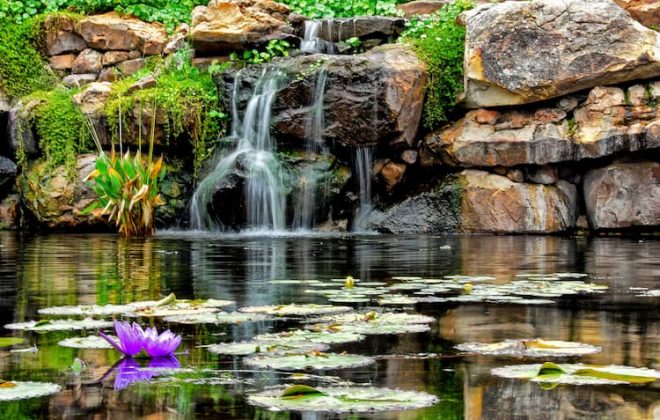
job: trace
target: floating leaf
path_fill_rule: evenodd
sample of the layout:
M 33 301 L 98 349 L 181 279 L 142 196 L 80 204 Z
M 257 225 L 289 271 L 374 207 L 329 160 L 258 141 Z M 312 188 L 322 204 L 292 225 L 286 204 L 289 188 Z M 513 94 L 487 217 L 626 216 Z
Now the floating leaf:
M 347 312 L 352 311 L 352 308 L 345 306 L 322 305 L 312 304 L 289 304 L 285 305 L 272 305 L 260 306 L 244 307 L 239 309 L 240 312 L 251 313 L 262 313 L 279 316 L 301 316 L 320 315 L 325 314 Z
M 347 332 L 366 335 L 406 334 L 413 333 L 421 333 L 430 331 L 430 327 L 425 324 L 401 324 L 369 322 L 359 322 L 361 323 L 345 324 L 338 325 L 334 327 L 336 331 Z
M 252 314 L 236 312 L 229 313 L 225 312 L 215 312 L 211 313 L 199 313 L 179 315 L 170 316 L 163 318 L 163 321 L 168 322 L 186 324 L 202 324 L 206 323 L 217 324 L 236 324 L 250 322 L 267 321 L 269 317 L 262 314 Z
M 291 285 L 309 285 L 309 286 L 321 283 L 319 280 L 272 280 L 268 282 L 272 284 Z
M 371 299 L 363 295 L 359 295 L 357 294 L 353 295 L 349 294 L 336 294 L 328 296 L 328 301 L 336 303 L 367 303 L 371 301 Z
M 94 336 L 79 337 L 75 337 L 62 340 L 58 342 L 58 345 L 65 347 L 75 348 L 82 349 L 109 349 L 113 347 L 104 339 L 102 337 L 93 335 Z M 114 336 L 110 336 L 108 337 L 118 342 L 118 339 Z
M 177 300 L 169 304 L 138 308 L 134 311 L 124 315 L 131 317 L 161 317 L 181 315 L 186 315 L 217 312 L 222 308 L 236 304 L 232 301 L 224 300 L 209 299 L 207 300 Z
M 45 396 L 54 394 L 60 391 L 61 387 L 57 384 L 40 382 L 22 382 L 16 381 L 12 383 L 16 386 L 6 387 L 0 387 L 0 401 L 11 401 Z
M 501 377 L 519 379 L 528 379 L 535 382 L 547 382 L 577 385 L 602 385 L 651 383 L 660 378 L 660 372 L 653 369 L 611 365 L 604 366 L 577 364 L 556 364 L 548 362 L 543 364 L 519 365 L 509 366 L 492 369 L 491 374 Z
M 0 337 L 0 348 L 10 347 L 14 345 L 23 343 L 25 339 L 18 337 Z
M 527 340 L 506 340 L 502 342 L 492 343 L 464 343 L 456 346 L 455 348 L 462 351 L 487 355 L 524 357 L 544 357 L 555 356 L 559 357 L 572 356 L 579 356 L 598 353 L 602 350 L 600 347 L 577 342 L 571 342 L 555 340 L 529 339 Z
M 390 305 L 394 306 L 398 306 L 413 305 L 417 303 L 417 300 L 413 298 L 407 296 L 394 294 L 390 295 L 387 294 L 380 297 L 382 298 L 377 301 L 379 305 L 386 306 Z
M 348 313 L 322 316 L 307 321 L 311 323 L 325 323 L 350 324 L 364 322 L 383 324 L 425 324 L 434 322 L 435 318 L 415 313 L 393 312 L 382 312 L 370 311 L 368 312 Z
M 298 384 L 286 388 L 282 393 L 280 397 L 284 399 L 298 399 L 303 397 L 327 396 L 327 393 L 322 392 L 317 389 L 306 385 Z
M 349 354 L 321 353 L 313 352 L 308 354 L 263 355 L 258 355 L 245 359 L 245 363 L 249 366 L 259 368 L 264 368 L 280 370 L 305 370 L 309 369 L 320 370 L 345 369 L 366 366 L 376 362 L 373 358 L 366 356 Z
M 318 392 L 326 395 L 313 394 L 312 398 L 286 398 L 282 396 L 284 391 L 281 387 L 263 391 L 248 397 L 248 403 L 254 405 L 277 411 L 318 412 L 324 412 L 336 414 L 341 413 L 365 413 L 389 411 L 400 411 L 431 406 L 437 402 L 437 398 L 430 394 L 420 392 L 368 387 L 325 387 L 313 388 Z
M 302 330 L 294 330 L 294 331 L 257 335 L 253 341 L 282 345 L 294 345 L 291 343 L 302 343 L 340 344 L 360 341 L 364 339 L 363 335 L 359 334 L 335 331 L 328 331 L 318 332 Z
M 213 353 L 225 355 L 235 355 L 233 356 L 249 355 L 257 353 L 273 353 L 277 354 L 284 353 L 307 353 L 315 351 L 325 351 L 329 349 L 328 345 L 320 343 L 302 343 L 278 344 L 256 341 L 221 343 L 209 346 L 207 350 Z
M 112 327 L 113 323 L 109 321 L 97 320 L 88 318 L 83 320 L 74 320 L 70 319 L 58 320 L 53 320 L 47 323 L 40 323 L 36 321 L 32 321 L 20 323 L 8 324 L 4 328 L 18 330 L 43 331 L 58 331 L 77 330 L 96 329 Z

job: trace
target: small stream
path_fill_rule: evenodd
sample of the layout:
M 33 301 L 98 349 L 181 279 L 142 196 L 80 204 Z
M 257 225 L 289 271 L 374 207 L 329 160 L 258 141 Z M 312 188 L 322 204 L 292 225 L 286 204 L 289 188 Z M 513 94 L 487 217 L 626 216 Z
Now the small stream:
M 275 284 L 271 280 L 294 279 L 330 279 L 349 275 L 366 280 L 391 281 L 392 276 L 490 275 L 499 283 L 509 282 L 518 273 L 586 272 L 590 281 L 610 286 L 605 294 L 565 296 L 554 305 L 532 306 L 485 303 L 441 303 L 417 305 L 416 311 L 436 318 L 429 333 L 372 336 L 358 344 L 334 345 L 331 350 L 377 356 L 376 366 L 330 371 L 324 376 L 382 387 L 429 392 L 440 399 L 433 407 L 408 411 L 359 416 L 363 418 L 445 419 L 580 418 L 655 419 L 660 413 L 660 390 L 657 384 L 642 386 L 561 386 L 548 391 L 531 382 L 498 378 L 489 374 L 490 368 L 531 361 L 513 358 L 459 355 L 453 346 L 468 341 L 492 342 L 508 338 L 541 338 L 580 341 L 603 347 L 602 353 L 566 361 L 659 368 L 660 333 L 658 298 L 637 296 L 639 288 L 657 289 L 660 272 L 660 242 L 646 239 L 509 236 L 437 236 L 403 237 L 370 235 L 362 236 L 217 236 L 197 233 L 161 232 L 155 239 L 141 240 L 108 235 L 51 235 L 35 237 L 2 232 L 0 236 L 0 324 L 37 319 L 37 310 L 46 306 L 119 303 L 158 298 L 173 291 L 180 298 L 210 298 L 236 300 L 237 307 L 279 303 L 326 303 L 322 297 L 306 293 L 301 285 Z M 75 418 L 184 418 L 201 417 L 231 419 L 317 419 L 336 418 L 326 414 L 304 415 L 270 412 L 246 404 L 246 396 L 271 385 L 287 383 L 287 376 L 271 371 L 256 372 L 245 367 L 239 357 L 215 355 L 198 346 L 250 338 L 254 335 L 293 327 L 289 321 L 229 325 L 168 325 L 185 338 L 178 359 L 183 368 L 209 368 L 221 370 L 231 383 L 199 386 L 192 383 L 141 382 L 115 392 L 112 377 L 103 376 L 119 358 L 114 350 L 78 350 L 57 346 L 57 341 L 80 333 L 17 333 L 39 349 L 33 353 L 0 352 L 0 377 L 7 380 L 53 381 L 63 387 L 55 396 L 0 404 L 2 418 L 36 418 L 44 416 Z M 77 356 L 88 366 L 79 380 L 73 377 L 70 366 Z

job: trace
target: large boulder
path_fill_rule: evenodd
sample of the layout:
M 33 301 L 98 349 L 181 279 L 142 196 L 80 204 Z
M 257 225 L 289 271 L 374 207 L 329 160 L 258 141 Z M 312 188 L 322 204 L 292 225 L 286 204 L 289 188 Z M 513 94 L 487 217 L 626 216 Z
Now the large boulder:
M 168 40 L 167 33 L 162 25 L 158 23 L 147 23 L 133 17 L 121 16 L 114 12 L 104 14 L 88 16 L 77 22 L 75 27 L 76 31 L 86 42 L 90 48 L 101 50 L 120 50 L 125 51 L 138 50 L 145 55 L 156 55 L 161 54 Z
M 575 185 L 560 180 L 553 186 L 513 182 L 506 177 L 477 170 L 464 170 L 452 180 L 444 183 L 432 190 L 409 198 L 382 213 L 378 212 L 371 216 L 368 226 L 382 232 L 391 233 L 430 233 L 453 232 L 489 233 L 552 233 L 565 231 L 573 228 L 577 217 L 577 193 Z
M 73 53 L 77 53 L 87 48 L 87 43 L 79 35 L 75 33 L 75 21 L 72 16 L 61 14 L 53 14 L 46 17 L 43 28 L 44 33 L 46 54 L 49 56 L 54 56 Z
M 529 2 L 511 1 L 480 6 L 465 14 L 464 19 L 467 27 L 465 61 L 465 105 L 470 108 L 523 104 L 545 100 L 592 87 L 660 76 L 660 34 L 634 21 L 627 12 L 611 1 L 551 0 L 537 0 Z
M 655 30 L 660 30 L 660 2 L 656 0 L 614 0 L 617 4 L 627 10 L 633 18 L 637 20 L 644 25 Z
M 273 134 L 281 140 L 302 142 L 307 136 L 308 117 L 314 104 L 317 84 L 323 74 L 326 78 L 323 93 L 323 139 L 330 144 L 338 144 L 352 148 L 382 144 L 396 144 L 406 147 L 414 144 L 420 121 L 424 97 L 424 86 L 427 76 L 425 64 L 405 45 L 393 44 L 377 47 L 365 53 L 353 56 L 308 55 L 277 61 L 278 68 L 286 75 L 286 81 L 282 83 L 273 105 Z M 230 101 L 235 98 L 238 110 L 244 110 L 263 71 L 262 66 L 251 66 L 239 72 L 227 72 L 217 79 L 228 110 L 232 109 Z M 236 95 L 233 94 L 235 78 L 239 76 L 239 89 Z
M 606 167 L 592 170 L 586 174 L 584 181 L 584 195 L 588 217 L 591 227 L 597 229 L 613 229 L 631 227 L 635 226 L 639 227 L 660 226 L 660 162 L 641 162 L 639 163 L 615 163 Z
M 582 104 L 574 97 L 565 97 L 555 103 L 535 108 L 494 110 L 490 109 L 480 109 L 468 112 L 465 117 L 446 128 L 430 134 L 424 139 L 422 150 L 422 163 L 429 167 L 442 162 L 453 166 L 470 167 L 532 165 L 543 165 L 548 163 L 605 157 L 620 152 L 628 152 L 660 148 L 660 112 L 656 104 L 660 98 L 660 81 L 644 85 L 636 85 L 627 89 L 598 87 L 592 89 Z
M 242 49 L 267 42 L 273 39 L 281 39 L 289 37 L 293 32 L 293 28 L 288 25 L 287 20 L 290 10 L 286 5 L 269 0 L 212 0 L 207 6 L 198 6 L 193 11 L 192 17 L 191 38 L 195 50 L 203 54 L 214 53 L 220 53 Z
M 38 223 L 55 230 L 71 230 L 107 225 L 106 221 L 99 215 L 81 213 L 97 196 L 83 181 L 95 168 L 96 155 L 80 155 L 77 161 L 75 179 L 71 179 L 64 164 L 51 169 L 43 159 L 35 162 L 21 175 L 20 192 L 24 205 Z

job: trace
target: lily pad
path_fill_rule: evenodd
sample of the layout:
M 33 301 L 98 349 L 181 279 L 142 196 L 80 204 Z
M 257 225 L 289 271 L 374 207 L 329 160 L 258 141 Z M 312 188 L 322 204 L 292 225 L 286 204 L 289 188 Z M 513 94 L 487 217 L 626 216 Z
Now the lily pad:
M 360 287 L 383 287 L 387 285 L 388 284 L 384 282 L 374 281 L 370 281 L 368 282 L 362 282 L 360 283 Z
M 222 343 L 209 346 L 207 350 L 213 353 L 217 354 L 238 356 L 247 355 L 258 353 L 307 353 L 315 351 L 325 351 L 329 349 L 329 345 L 318 343 L 292 343 L 291 345 L 277 344 L 269 344 L 257 341 L 242 342 Z
M 399 283 L 391 285 L 388 289 L 392 291 L 414 291 L 424 289 L 428 287 L 428 285 L 424 283 L 415 283 L 409 282 L 411 283 Z
M 430 406 L 437 402 L 437 397 L 427 393 L 394 389 L 367 387 L 323 387 L 315 388 L 316 392 L 307 392 L 303 394 L 296 394 L 286 393 L 286 388 L 281 388 L 270 389 L 248 397 L 248 403 L 257 406 L 263 407 L 273 411 L 319 412 L 338 413 L 360 413 L 409 410 Z
M 353 294 L 336 294 L 328 296 L 328 301 L 336 303 L 367 303 L 371 301 L 371 299 L 365 295 Z
M 87 336 L 85 337 L 75 337 L 62 340 L 58 342 L 58 345 L 65 347 L 84 349 L 108 349 L 113 348 L 106 340 L 99 336 Z M 112 339 L 118 342 L 117 338 L 113 336 L 108 336 Z
M 181 315 L 186 315 L 217 312 L 222 308 L 236 304 L 232 301 L 211 299 L 203 300 L 177 300 L 169 304 L 139 308 L 125 315 L 131 317 L 161 317 Z
M 96 329 L 112 327 L 113 325 L 112 321 L 96 320 L 89 318 L 82 320 L 74 320 L 70 319 L 58 320 L 31 321 L 27 322 L 9 324 L 5 325 L 5 328 L 15 330 L 44 331 L 58 331 L 77 330 Z
M 416 299 L 404 295 L 392 294 L 381 295 L 381 298 L 377 301 L 379 305 L 386 306 L 398 306 L 413 305 L 417 303 Z
M 435 318 L 419 314 L 413 314 L 401 312 L 384 312 L 368 311 L 370 312 L 348 313 L 322 316 L 308 321 L 311 323 L 322 323 L 349 324 L 365 322 L 384 324 L 426 324 L 434 322 Z
M 393 280 L 406 281 L 415 281 L 422 280 L 422 277 L 414 276 L 393 276 L 392 278 Z
M 345 306 L 322 305 L 314 304 L 289 304 L 285 305 L 272 305 L 260 306 L 244 307 L 239 309 L 240 312 L 251 313 L 261 313 L 278 316 L 303 316 L 318 315 L 334 313 L 348 312 L 353 310 L 352 308 Z
M 62 388 L 58 385 L 53 383 L 37 382 L 9 382 L 14 386 L 4 386 L 0 387 L 0 401 L 11 401 L 32 398 L 41 397 L 51 395 L 59 392 Z
M 15 345 L 23 343 L 24 339 L 19 337 L 0 337 L 0 348 L 10 347 Z
M 333 326 L 337 331 L 368 335 L 404 334 L 413 333 L 421 333 L 430 331 L 430 327 L 425 324 L 402 324 L 382 323 L 360 322 L 361 323 L 345 324 Z
M 583 343 L 554 340 L 530 339 L 526 340 L 507 340 L 495 343 L 465 343 L 455 346 L 457 350 L 487 355 L 527 357 L 550 357 L 579 356 L 598 353 L 603 349 L 600 347 Z
M 269 319 L 268 315 L 260 314 L 251 314 L 236 312 L 229 313 L 225 312 L 213 312 L 211 313 L 200 313 L 169 316 L 164 318 L 163 321 L 168 322 L 186 324 L 203 324 L 207 323 L 214 324 L 238 324 L 248 322 L 254 322 L 265 321 Z
M 534 382 L 579 385 L 605 385 L 628 384 L 641 384 L 654 382 L 660 378 L 660 372 L 653 369 L 611 365 L 605 366 L 578 364 L 558 364 L 547 362 L 542 364 L 520 365 L 509 366 L 492 369 L 491 374 L 505 378 L 528 379 Z
M 374 359 L 370 357 L 360 355 L 313 352 L 306 354 L 266 355 L 257 355 L 248 358 L 244 361 L 246 365 L 257 368 L 263 368 L 279 370 L 309 370 L 307 369 L 320 370 L 345 369 L 367 366 L 376 363 Z
M 309 285 L 321 283 L 319 280 L 302 280 L 288 279 L 285 279 L 281 280 L 272 280 L 268 282 L 272 284 L 291 285 Z
M 303 330 L 296 330 L 292 331 L 257 335 L 253 341 L 282 345 L 293 345 L 293 343 L 334 344 L 340 344 L 360 341 L 364 339 L 364 335 L 347 332 L 335 331 L 327 331 L 319 332 Z

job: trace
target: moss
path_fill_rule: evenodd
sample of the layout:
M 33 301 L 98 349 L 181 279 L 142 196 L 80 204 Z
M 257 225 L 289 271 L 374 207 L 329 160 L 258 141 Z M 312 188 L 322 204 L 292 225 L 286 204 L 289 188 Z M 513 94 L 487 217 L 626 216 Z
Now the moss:
M 653 85 L 649 84 L 645 86 L 645 98 L 648 105 L 648 106 L 653 107 L 657 107 L 658 105 L 658 100 L 654 98 Z
M 577 129 L 577 124 L 576 120 L 574 116 L 571 116 L 571 117 L 567 119 L 568 129 L 568 134 L 569 136 L 573 136 L 576 133 Z

